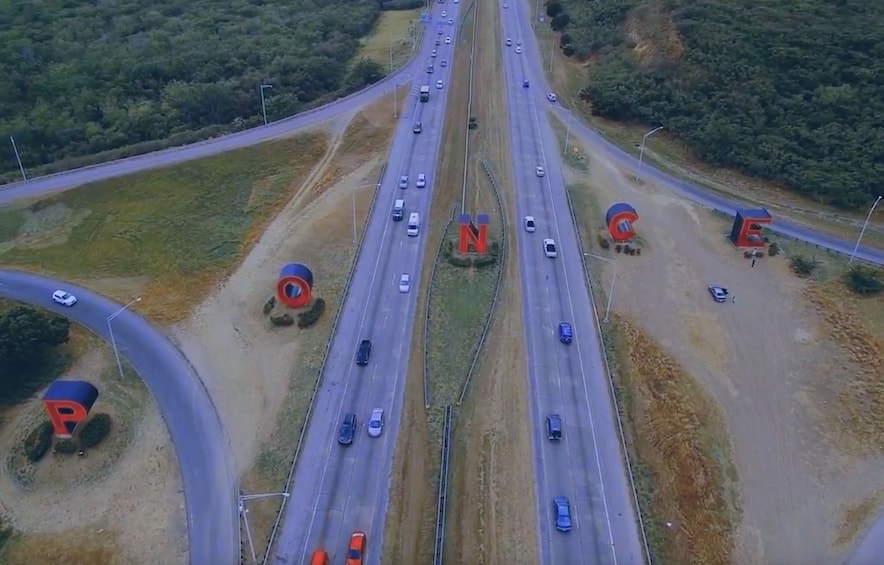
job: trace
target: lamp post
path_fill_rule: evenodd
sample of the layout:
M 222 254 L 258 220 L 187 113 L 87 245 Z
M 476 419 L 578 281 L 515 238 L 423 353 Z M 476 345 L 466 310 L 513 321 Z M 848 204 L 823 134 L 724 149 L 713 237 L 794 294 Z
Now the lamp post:
M 260 91 L 262 110 L 263 118 L 263 122 L 265 126 L 268 124 L 267 117 L 264 90 L 270 88 L 272 90 L 273 86 L 269 84 L 261 84 L 259 89 Z
M 28 181 L 25 170 L 23 166 L 21 158 L 18 150 L 13 136 L 10 136 L 10 141 L 12 145 L 17 162 L 22 176 L 24 181 Z
M 373 187 L 377 189 L 382 185 L 380 181 L 374 184 L 370 184 L 354 187 L 351 193 L 351 205 L 352 225 L 353 243 L 356 244 L 358 236 L 357 231 L 356 205 L 355 196 L 357 191 L 364 188 Z
M 393 118 L 397 120 L 397 90 L 398 86 L 394 81 L 392 86 L 393 94 Z M 393 44 L 393 41 L 391 38 L 389 49 L 390 75 L 394 74 Z
M 111 322 L 119 315 L 133 305 L 141 300 L 141 297 L 137 297 L 116 311 L 109 315 L 108 315 L 106 320 L 110 338 L 116 361 L 120 377 L 124 377 L 118 350 L 116 344 Z
M 653 129 L 644 134 L 640 147 L 640 155 L 639 160 L 638 167 L 640 170 L 642 165 L 643 159 L 643 154 L 646 142 L 648 138 L 659 131 L 663 129 L 663 125 Z
M 584 257 L 591 257 L 614 264 L 614 271 L 612 274 L 612 279 L 607 301 L 603 323 L 608 323 L 609 315 L 612 305 L 615 287 L 617 272 L 617 263 L 615 260 L 590 253 L 584 253 Z
M 566 133 L 565 144 L 565 152 L 568 152 L 570 133 L 572 115 L 572 111 L 573 110 L 569 109 L 568 116 Z
M 859 235 L 848 262 L 848 267 L 852 264 L 862 239 L 869 223 L 872 215 L 874 211 L 882 199 L 882 195 L 879 195 L 875 201 L 872 205 L 863 224 Z
M 270 497 L 281 496 L 285 499 L 289 498 L 290 493 L 286 492 L 278 492 L 276 493 L 267 493 L 248 495 L 241 495 L 239 502 L 239 511 L 243 519 L 244 527 L 252 558 L 252 563 L 256 563 L 258 562 L 251 532 L 248 521 L 248 510 L 244 504 L 245 501 Z

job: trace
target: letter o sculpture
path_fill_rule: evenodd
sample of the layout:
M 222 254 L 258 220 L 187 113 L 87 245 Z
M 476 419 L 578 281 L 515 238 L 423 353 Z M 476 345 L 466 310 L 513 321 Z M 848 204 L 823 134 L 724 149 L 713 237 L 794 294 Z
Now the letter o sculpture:
M 628 203 L 614 203 L 608 210 L 606 214 L 606 223 L 610 235 L 613 240 L 619 242 L 624 242 L 629 240 L 636 235 L 633 224 L 638 219 L 638 215 L 635 209 Z
M 309 268 L 302 264 L 298 263 L 290 263 L 282 267 L 276 287 L 277 295 L 277 299 L 286 306 L 292 308 L 300 308 L 306 306 L 310 300 L 314 281 L 312 273 Z

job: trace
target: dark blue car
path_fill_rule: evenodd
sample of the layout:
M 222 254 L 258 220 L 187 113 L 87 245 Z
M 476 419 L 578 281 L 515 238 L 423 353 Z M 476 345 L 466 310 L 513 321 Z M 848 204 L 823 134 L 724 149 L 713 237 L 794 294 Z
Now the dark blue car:
M 357 422 L 355 414 L 346 414 L 341 425 L 338 439 L 338 443 L 342 445 L 349 445 L 353 443 L 356 431 L 356 424 Z
M 570 504 L 566 497 L 557 497 L 553 499 L 553 504 L 555 516 L 555 521 L 556 529 L 561 532 L 569 532 L 571 528 Z
M 570 344 L 573 339 L 572 326 L 568 323 L 560 323 L 558 328 L 559 336 L 560 341 L 564 344 Z

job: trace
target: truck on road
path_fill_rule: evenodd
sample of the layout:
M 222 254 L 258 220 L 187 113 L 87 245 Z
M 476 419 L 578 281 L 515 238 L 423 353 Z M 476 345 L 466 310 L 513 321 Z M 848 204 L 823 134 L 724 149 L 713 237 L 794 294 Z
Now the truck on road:
M 429 101 L 430 91 L 430 86 L 428 85 L 424 85 L 420 87 L 420 101 L 423 102 L 427 102 Z

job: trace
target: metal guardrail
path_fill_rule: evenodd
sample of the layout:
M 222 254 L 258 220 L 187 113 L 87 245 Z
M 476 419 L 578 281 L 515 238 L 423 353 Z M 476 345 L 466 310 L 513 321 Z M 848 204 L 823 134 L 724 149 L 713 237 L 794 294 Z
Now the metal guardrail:
M 645 552 L 646 562 L 650 565 L 652 561 L 646 532 L 634 479 L 634 475 L 627 444 L 614 382 L 608 359 L 609 355 L 606 346 L 604 334 L 601 327 L 600 320 L 593 290 L 592 281 L 588 267 L 582 232 L 574 208 L 570 193 L 565 190 L 572 222 L 577 236 L 577 241 L 584 273 L 584 283 L 588 290 L 592 307 L 593 317 L 598 333 L 600 345 L 607 375 L 622 447 L 628 472 L 630 485 L 633 493 L 633 502 L 636 512 Z
M 423 375 L 423 384 L 425 408 L 429 410 L 430 404 L 429 379 L 428 345 L 429 343 L 431 309 L 432 283 L 435 277 L 436 267 L 443 252 L 445 244 L 447 240 L 447 234 L 457 212 L 457 206 L 456 204 L 452 206 L 451 214 L 443 229 L 441 239 L 435 255 L 433 265 L 431 269 L 428 288 L 426 296 L 424 312 L 425 311 L 422 353 Z
M 445 531 L 446 506 L 448 483 L 449 458 L 452 417 L 452 405 L 446 405 L 444 416 L 441 449 L 441 459 L 437 503 L 437 513 L 435 531 L 435 539 L 433 561 L 433 565 L 442 565 Z
M 283 492 L 288 492 L 291 484 L 302 447 L 318 391 L 321 384 L 325 367 L 327 363 L 331 347 L 336 334 L 345 303 L 349 295 L 352 281 L 364 241 L 371 216 L 376 204 L 388 162 L 385 162 L 380 171 L 377 184 L 366 216 L 366 220 L 361 232 L 345 282 L 344 290 L 337 309 L 319 368 L 319 374 L 312 391 L 306 415 L 301 429 L 288 476 L 283 486 Z M 284 496 L 271 532 L 262 562 L 266 565 L 273 547 L 273 543 L 289 497 Z
M 462 404 L 467 394 L 469 386 L 476 369 L 496 311 L 502 284 L 508 249 L 505 216 L 503 210 L 503 203 L 499 188 L 485 159 L 480 159 L 480 163 L 492 186 L 494 195 L 497 202 L 499 215 L 501 220 L 501 253 L 498 263 L 498 274 L 494 292 L 490 306 L 481 335 L 476 346 L 472 361 L 465 379 L 457 404 L 458 406 Z

